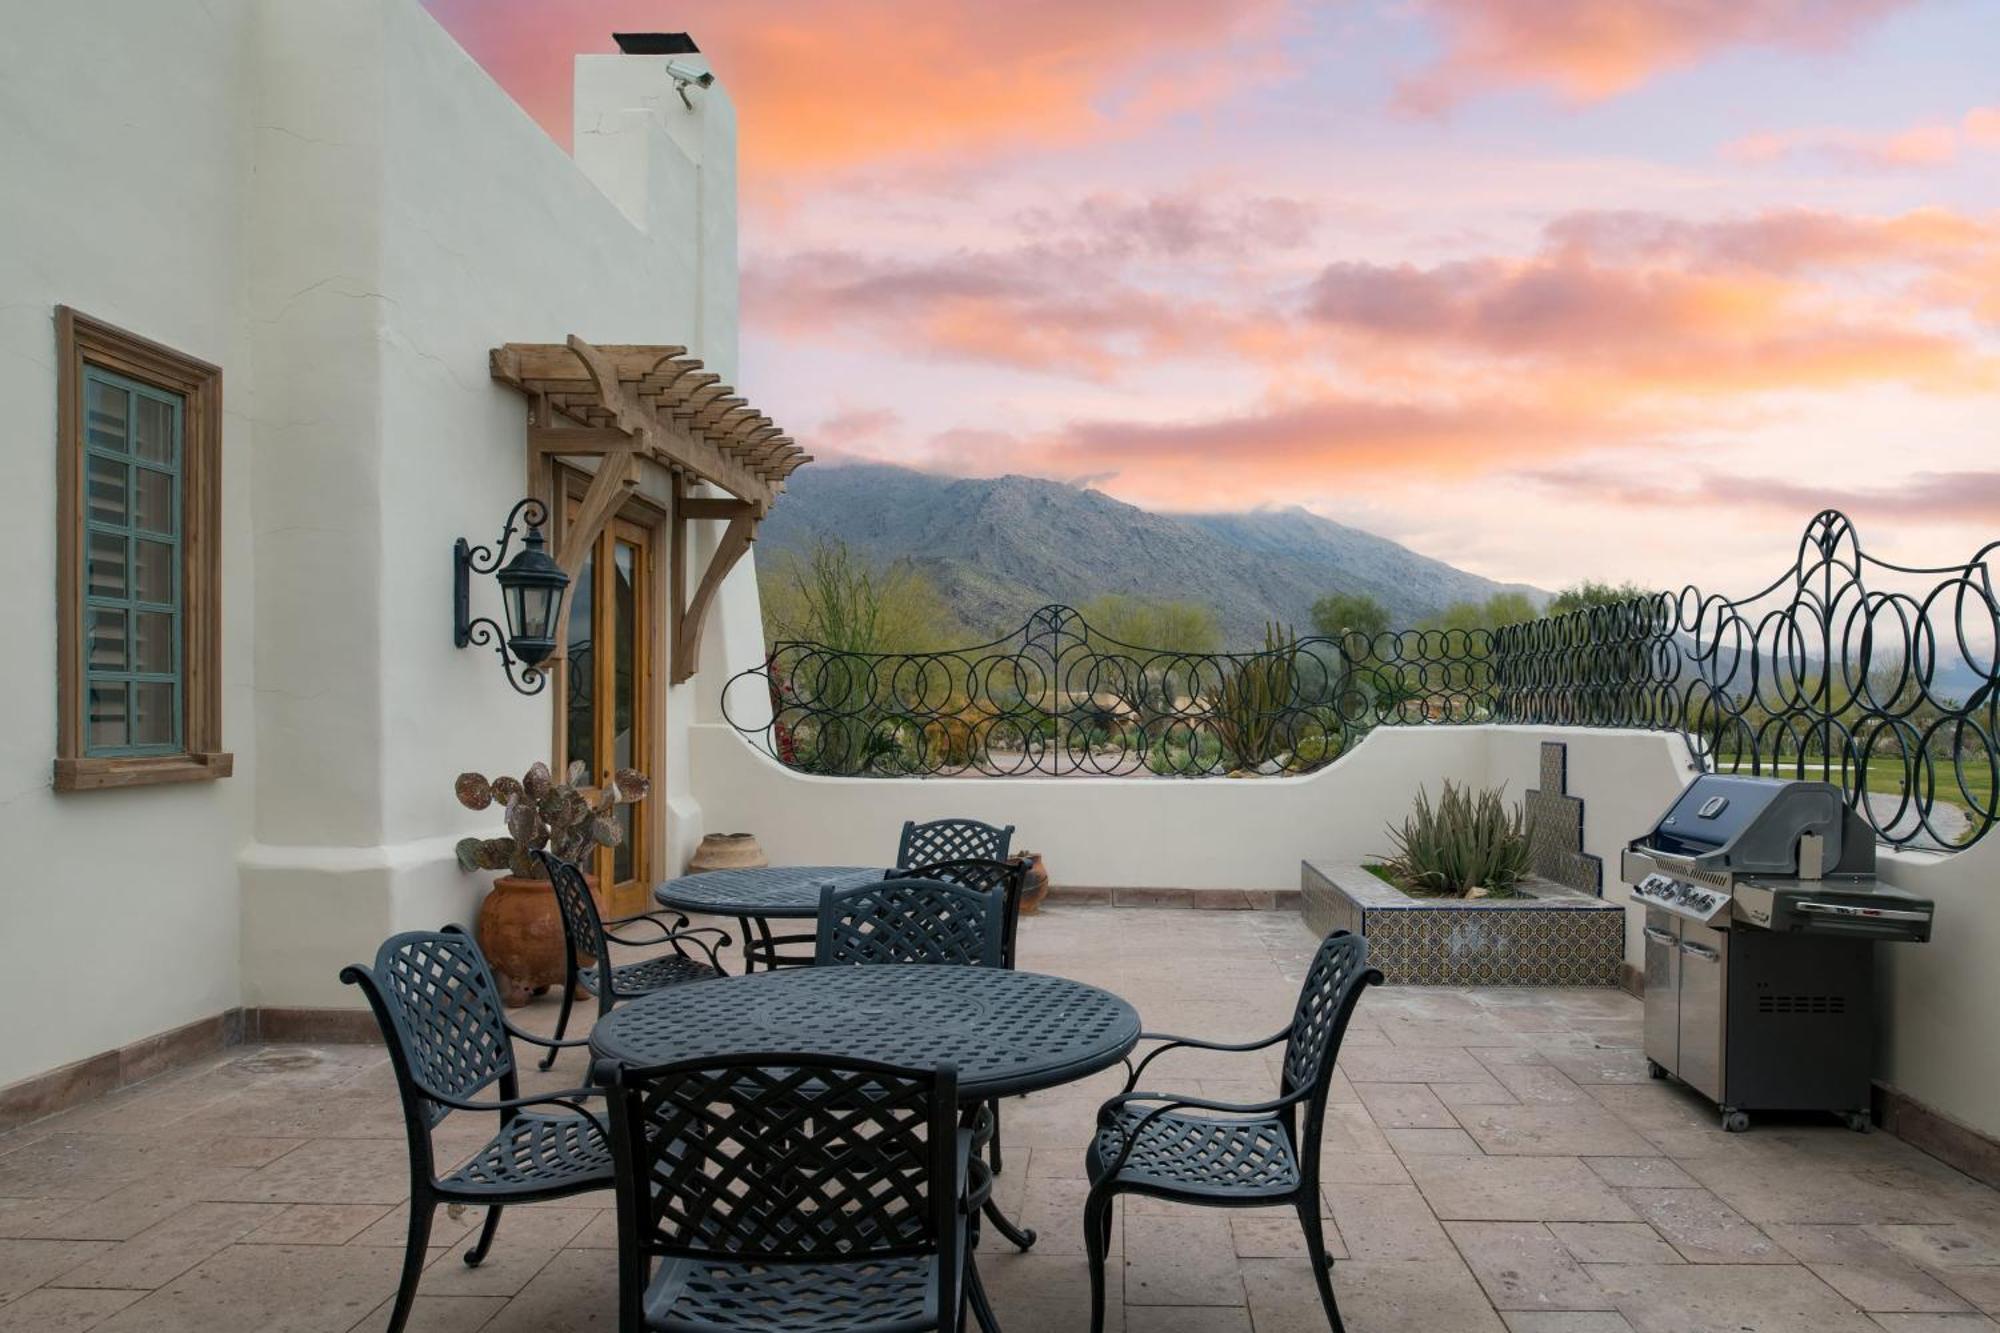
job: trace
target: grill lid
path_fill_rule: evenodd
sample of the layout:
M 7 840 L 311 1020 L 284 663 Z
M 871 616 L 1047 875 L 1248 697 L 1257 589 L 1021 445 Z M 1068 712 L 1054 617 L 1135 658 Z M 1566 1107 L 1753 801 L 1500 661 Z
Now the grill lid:
M 1637 848 L 1688 861 L 1698 868 L 1723 875 L 1816 876 L 1820 873 L 1867 873 L 1873 870 L 1873 840 L 1863 821 L 1847 807 L 1841 789 L 1833 783 L 1706 774 L 1696 777 Z M 1801 840 L 1809 834 L 1822 840 L 1818 865 L 1800 866 Z

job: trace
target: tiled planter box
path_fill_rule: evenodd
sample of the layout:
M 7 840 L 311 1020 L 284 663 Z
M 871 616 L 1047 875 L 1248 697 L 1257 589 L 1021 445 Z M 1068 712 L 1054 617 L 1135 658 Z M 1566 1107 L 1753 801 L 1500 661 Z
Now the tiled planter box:
M 1381 969 L 1389 984 L 1610 986 L 1617 984 L 1624 948 L 1624 915 L 1622 905 L 1538 879 L 1523 883 L 1523 897 L 1469 901 L 1410 897 L 1356 863 L 1303 861 L 1301 907 L 1306 922 L 1318 935 L 1343 928 L 1368 936 L 1370 964 Z

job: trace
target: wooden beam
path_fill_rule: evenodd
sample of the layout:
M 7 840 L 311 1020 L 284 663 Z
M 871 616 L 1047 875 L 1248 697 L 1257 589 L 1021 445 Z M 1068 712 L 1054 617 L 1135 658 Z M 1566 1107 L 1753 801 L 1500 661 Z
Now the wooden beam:
M 700 642 L 706 618 L 721 584 L 750 548 L 755 536 L 757 521 L 752 515 L 742 514 L 731 519 L 709 561 L 699 586 L 685 609 L 676 608 L 671 683 L 680 684 L 691 678 L 697 669 Z
M 596 456 L 632 452 L 643 449 L 643 441 L 615 427 L 560 427 L 530 426 L 528 433 L 528 442 L 530 449 L 542 454 L 577 456 Z
M 518 386 L 525 380 L 543 379 L 584 381 L 589 378 L 586 369 L 568 345 L 508 343 L 491 351 L 489 359 L 493 377 Z M 594 350 L 603 355 L 616 370 L 619 378 L 637 379 L 652 372 L 662 363 L 686 355 L 685 347 L 606 344 L 591 344 Z
M 679 501 L 679 511 L 690 519 L 734 519 L 740 516 L 756 517 L 754 507 L 740 500 L 716 498 L 691 497 Z
M 573 522 L 564 528 L 557 560 L 574 585 L 585 557 L 606 524 L 636 487 L 639 479 L 636 455 L 626 454 L 605 459 L 586 490 Z

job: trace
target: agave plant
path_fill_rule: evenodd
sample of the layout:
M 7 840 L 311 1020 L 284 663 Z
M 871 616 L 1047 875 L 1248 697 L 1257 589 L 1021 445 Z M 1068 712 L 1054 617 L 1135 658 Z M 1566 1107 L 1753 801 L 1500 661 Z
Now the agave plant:
M 531 853 L 544 848 L 563 860 L 582 865 L 597 846 L 617 846 L 623 835 L 614 813 L 616 805 L 640 802 L 650 793 L 650 779 L 635 769 L 621 769 L 593 795 L 588 792 L 589 767 L 578 760 L 570 765 L 561 783 L 556 782 L 547 765 L 536 761 L 519 780 L 506 775 L 490 780 L 475 771 L 460 774 L 453 785 L 458 801 L 469 810 L 484 810 L 498 803 L 502 807 L 506 835 L 492 838 L 467 837 L 456 844 L 456 857 L 462 870 L 505 870 L 517 877 L 535 879 L 547 877 Z
M 1474 896 L 1474 890 L 1507 895 L 1527 871 L 1530 858 L 1530 834 L 1522 807 L 1503 803 L 1501 789 L 1485 789 L 1474 793 L 1447 780 L 1434 807 L 1426 791 L 1420 787 L 1413 810 L 1400 829 L 1390 825 L 1388 834 L 1397 851 L 1383 863 L 1405 886 L 1457 897 Z

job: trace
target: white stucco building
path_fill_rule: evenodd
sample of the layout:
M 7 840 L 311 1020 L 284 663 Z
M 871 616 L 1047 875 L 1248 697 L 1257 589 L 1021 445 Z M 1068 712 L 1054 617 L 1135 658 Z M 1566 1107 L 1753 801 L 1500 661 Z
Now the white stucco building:
M 722 82 L 680 98 L 660 56 L 584 56 L 576 62 L 576 155 L 557 146 L 412 0 L 160 2 L 19 7 L 0 59 L 0 130 L 9 181 L 0 203 L 0 381 L 20 406 L 5 479 L 18 503 L 7 554 L 21 572 L 28 622 L 6 665 L 4 836 L 17 858 L 0 964 L 6 1007 L 27 1016 L 0 1046 L 0 1086 L 84 1059 L 93 1087 L 145 1070 L 143 1043 L 195 1024 L 182 1040 L 208 1041 L 226 1013 L 355 1005 L 335 971 L 394 930 L 471 917 L 485 878 L 460 873 L 453 840 L 500 829 L 452 800 L 456 771 L 512 772 L 549 758 L 565 682 L 524 699 L 489 649 L 453 647 L 451 544 L 489 543 L 531 485 L 574 512 L 594 459 L 530 467 L 525 394 L 492 376 L 489 353 L 506 343 L 682 346 L 726 384 L 737 377 L 735 114 Z M 672 484 L 669 469 L 647 459 L 608 521 L 595 586 L 652 684 L 612 742 L 666 793 L 640 807 L 642 874 L 681 861 L 701 829 L 685 762 L 694 691 L 670 686 Z M 114 370 L 126 333 L 216 373 L 213 458 L 202 461 L 195 399 L 189 399 L 179 471 L 119 462 L 127 443 L 95 416 L 90 441 L 64 443 L 59 309 L 116 345 L 74 354 L 101 394 L 137 392 Z M 157 612 L 98 596 L 139 565 L 63 573 L 59 551 L 88 533 L 181 551 L 182 605 Z M 169 665 L 136 625 L 166 625 L 179 616 L 183 655 L 163 680 L 213 711 L 187 720 L 209 759 L 179 763 L 156 706 L 123 721 L 107 696 L 129 682 L 109 668 Z M 753 580 L 745 561 L 716 600 L 702 641 L 710 673 L 761 648 Z M 143 483 L 187 488 L 179 529 L 142 538 L 111 523 Z M 687 523 L 692 588 L 724 523 Z M 64 498 L 64 449 L 89 476 L 91 515 Z M 500 616 L 493 579 L 473 579 L 474 615 Z M 215 609 L 212 661 L 198 643 L 203 595 Z M 61 710 L 75 708 L 84 736 L 59 737 Z M 204 483 L 217 487 L 212 513 L 191 502 Z M 69 744 L 71 780 L 51 761 Z

